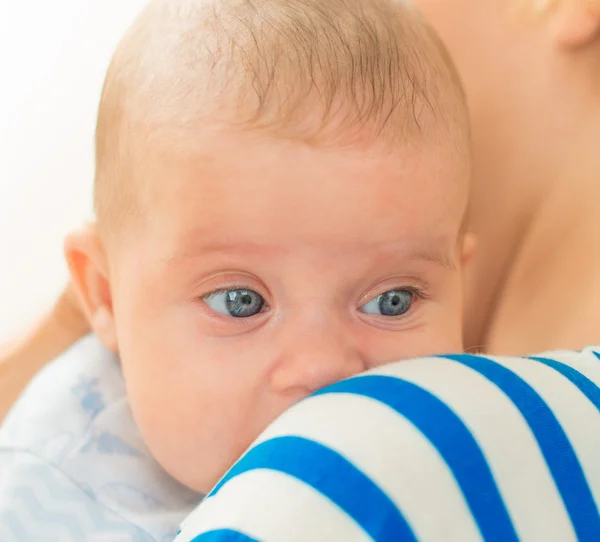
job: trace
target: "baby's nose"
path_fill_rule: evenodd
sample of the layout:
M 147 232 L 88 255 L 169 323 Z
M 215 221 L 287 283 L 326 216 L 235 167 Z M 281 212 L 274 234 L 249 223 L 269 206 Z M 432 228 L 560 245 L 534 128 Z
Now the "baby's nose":
M 333 383 L 352 376 L 366 370 L 366 363 L 358 349 L 351 330 L 346 329 L 340 324 L 330 322 L 307 327 L 297 330 L 295 336 L 288 341 L 271 375 L 271 384 L 275 391 L 282 393 L 292 391 L 296 392 L 300 391 L 307 395 Z

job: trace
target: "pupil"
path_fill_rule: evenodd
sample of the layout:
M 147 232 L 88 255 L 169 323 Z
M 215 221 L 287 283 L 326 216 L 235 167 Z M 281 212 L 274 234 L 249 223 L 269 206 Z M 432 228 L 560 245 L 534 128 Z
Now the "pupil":
M 391 303 L 393 306 L 397 306 L 400 302 L 399 295 L 398 297 L 397 295 L 392 298 Z
M 242 304 L 246 305 L 250 305 L 252 303 L 252 299 L 250 295 L 246 294 L 244 294 L 241 299 Z

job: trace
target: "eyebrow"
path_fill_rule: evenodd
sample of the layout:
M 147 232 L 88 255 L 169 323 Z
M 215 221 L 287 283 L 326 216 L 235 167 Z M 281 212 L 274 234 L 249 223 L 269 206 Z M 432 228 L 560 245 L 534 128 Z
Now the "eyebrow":
M 430 262 L 453 271 L 457 270 L 457 266 L 454 258 L 449 254 L 447 250 L 444 250 L 439 247 L 427 247 L 425 248 L 421 248 L 413 249 L 407 252 L 407 259 L 420 260 Z
M 409 247 L 400 242 L 388 245 L 377 252 L 380 256 L 384 257 L 394 254 L 401 254 L 405 260 L 428 262 L 455 272 L 457 268 L 455 260 L 449 251 L 435 242 L 426 242 L 421 245 Z M 281 248 L 250 241 L 237 243 L 219 242 L 204 244 L 177 254 L 171 255 L 161 259 L 166 265 L 175 265 L 182 262 L 195 259 L 202 255 L 219 254 L 224 254 L 242 251 L 262 255 L 279 251 Z
M 181 262 L 195 259 L 201 256 L 215 254 L 224 254 L 242 251 L 263 254 L 276 251 L 275 247 L 255 242 L 243 242 L 237 243 L 217 242 L 215 243 L 200 244 L 190 249 L 162 258 L 163 262 L 168 265 L 174 265 Z

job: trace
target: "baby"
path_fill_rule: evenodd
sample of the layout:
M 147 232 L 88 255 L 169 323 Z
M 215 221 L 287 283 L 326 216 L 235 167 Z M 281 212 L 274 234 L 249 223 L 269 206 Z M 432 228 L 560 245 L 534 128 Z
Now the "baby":
M 461 351 L 462 270 L 469 248 L 463 228 L 469 189 L 470 164 L 468 123 L 464 96 L 452 66 L 436 37 L 410 4 L 400 0 L 154 0 L 121 42 L 109 70 L 98 115 L 95 199 L 97 224 L 67 239 L 66 252 L 72 276 L 93 331 L 109 350 L 118 353 L 133 417 L 152 456 L 173 477 L 196 492 L 208 491 L 267 425 L 290 406 L 332 382 L 404 358 Z
M 134 417 L 153 455 L 170 474 L 191 488 L 206 492 L 270 421 L 292 404 L 328 384 L 379 365 L 405 358 L 461 350 L 461 272 L 464 241 L 463 230 L 470 168 L 466 111 L 460 86 L 442 48 L 418 14 L 404 2 L 389 0 L 269 0 L 206 2 L 195 0 L 164 0 L 151 3 L 120 45 L 108 74 L 98 120 L 96 192 L 97 227 L 67 241 L 67 259 L 93 329 L 107 347 L 119 354 Z

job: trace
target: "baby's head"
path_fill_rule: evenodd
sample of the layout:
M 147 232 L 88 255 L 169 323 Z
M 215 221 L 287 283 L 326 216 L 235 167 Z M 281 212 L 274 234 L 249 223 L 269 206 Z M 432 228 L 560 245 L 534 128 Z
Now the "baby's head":
M 96 226 L 67 240 L 67 256 L 93 328 L 107 346 L 119 352 L 134 417 L 153 455 L 172 475 L 196 490 L 207 491 L 270 421 L 291 405 L 321 387 L 372 367 L 408 357 L 460 350 L 463 234 L 470 170 L 467 118 L 461 87 L 444 52 L 420 16 L 407 3 L 397 0 L 159 0 L 149 6 L 120 45 L 108 74 L 100 110 L 97 137 Z

